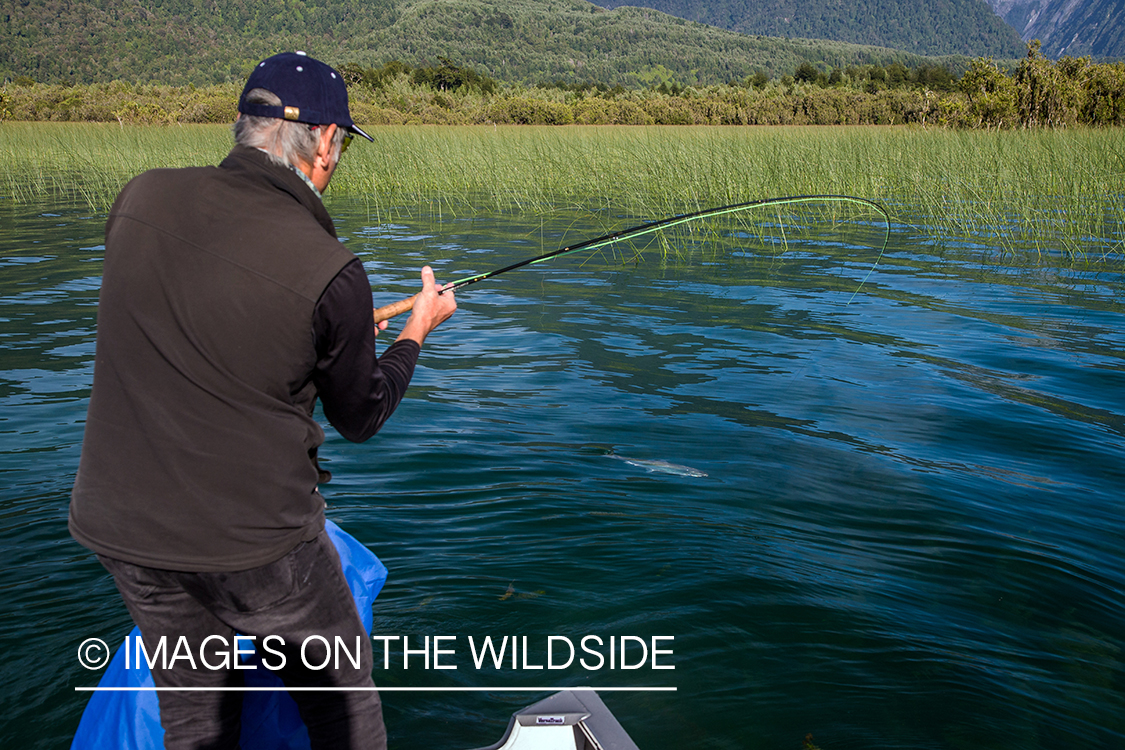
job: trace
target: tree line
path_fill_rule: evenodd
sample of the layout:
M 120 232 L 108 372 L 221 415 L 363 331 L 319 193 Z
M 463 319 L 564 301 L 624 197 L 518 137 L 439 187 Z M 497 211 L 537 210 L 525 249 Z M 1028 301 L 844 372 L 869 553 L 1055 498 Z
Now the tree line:
M 1010 70 L 987 58 L 974 58 L 961 76 L 939 65 L 925 64 L 911 68 L 899 63 L 829 68 L 805 62 L 776 79 L 760 71 L 744 79 L 713 86 L 684 86 L 673 79 L 631 90 L 617 84 L 560 82 L 533 86 L 503 83 L 444 57 L 436 65 L 414 67 L 396 60 L 375 68 L 348 63 L 339 67 L 348 82 L 354 119 L 362 124 L 564 124 L 758 125 L 920 124 L 954 128 L 1125 126 L 1125 63 L 1094 63 L 1088 58 L 1047 59 L 1033 42 L 1025 58 Z M 120 83 L 73 86 L 38 84 L 25 77 L 0 87 L 0 119 L 156 123 L 231 122 L 236 115 L 237 84 L 227 84 L 197 88 Z

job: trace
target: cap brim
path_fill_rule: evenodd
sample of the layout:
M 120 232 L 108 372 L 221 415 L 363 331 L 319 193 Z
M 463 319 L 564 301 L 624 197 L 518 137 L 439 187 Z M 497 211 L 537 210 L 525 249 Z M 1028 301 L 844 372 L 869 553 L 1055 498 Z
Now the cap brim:
M 353 133 L 361 136 L 371 142 L 375 141 L 370 135 L 365 132 L 353 123 L 351 126 L 347 127 L 347 130 Z

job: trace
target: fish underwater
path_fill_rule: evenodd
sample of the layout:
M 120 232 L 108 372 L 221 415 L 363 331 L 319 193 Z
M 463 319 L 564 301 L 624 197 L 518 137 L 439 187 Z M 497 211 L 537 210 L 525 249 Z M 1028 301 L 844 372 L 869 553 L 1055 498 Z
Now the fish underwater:
M 706 473 L 689 466 L 676 464 L 661 460 L 636 459 L 618 455 L 613 453 L 608 453 L 607 455 L 631 465 L 643 468 L 650 472 L 665 473 L 680 476 L 699 478 L 708 476 Z

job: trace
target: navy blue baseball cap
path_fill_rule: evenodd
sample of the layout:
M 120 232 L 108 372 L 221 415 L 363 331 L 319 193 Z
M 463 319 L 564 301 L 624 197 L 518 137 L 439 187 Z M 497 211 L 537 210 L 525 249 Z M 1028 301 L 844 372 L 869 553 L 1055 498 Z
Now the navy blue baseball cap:
M 300 51 L 275 55 L 259 63 L 250 76 L 239 100 L 238 111 L 248 115 L 284 119 L 313 125 L 332 124 L 372 141 L 372 137 L 356 126 L 350 115 L 346 87 L 341 75 L 326 64 Z M 247 92 L 257 88 L 266 89 L 279 97 L 283 103 L 278 106 L 250 103 L 246 101 Z

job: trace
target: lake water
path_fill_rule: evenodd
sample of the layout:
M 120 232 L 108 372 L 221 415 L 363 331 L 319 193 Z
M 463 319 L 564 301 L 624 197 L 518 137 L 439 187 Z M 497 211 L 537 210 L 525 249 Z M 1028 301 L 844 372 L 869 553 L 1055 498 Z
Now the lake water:
M 918 222 L 897 224 L 881 259 L 882 224 L 869 218 L 780 229 L 674 237 L 665 263 L 656 244 L 636 262 L 571 258 L 502 276 L 458 292 L 459 312 L 428 341 L 408 397 L 384 430 L 366 445 L 349 445 L 330 430 L 322 455 L 336 478 L 324 488 L 331 518 L 377 553 L 391 572 L 375 609 L 375 633 L 409 638 L 410 649 L 443 635 L 442 671 L 415 655 L 404 670 L 399 640 L 375 672 L 376 684 L 399 687 L 529 688 L 529 692 L 388 692 L 383 695 L 392 748 L 473 748 L 499 740 L 511 712 L 544 696 L 541 686 L 676 687 L 676 692 L 606 691 L 602 696 L 640 748 L 799 748 L 808 736 L 823 749 L 1003 748 L 1057 750 L 1125 747 L 1125 288 L 1122 261 L 1098 267 L 1000 257 L 986 244 L 938 248 Z M 119 643 L 131 624 L 107 574 L 66 532 L 66 516 L 91 381 L 104 217 L 68 204 L 14 205 L 0 203 L 0 532 L 3 541 L 0 746 L 15 748 L 67 748 L 88 696 L 73 689 L 95 684 L 100 673 L 82 669 L 75 652 L 88 636 Z M 648 218 L 561 211 L 538 215 L 371 217 L 362 204 L 336 200 L 329 205 L 349 246 L 364 259 L 380 304 L 414 291 L 419 265 L 432 260 L 442 280 L 465 276 Z M 476 667 L 468 637 L 517 637 L 521 659 Z M 563 669 L 532 669 L 567 656 L 556 635 L 579 645 L 588 634 L 595 652 Z M 624 637 L 626 669 L 609 665 L 609 639 Z M 657 666 L 639 649 L 659 635 Z

